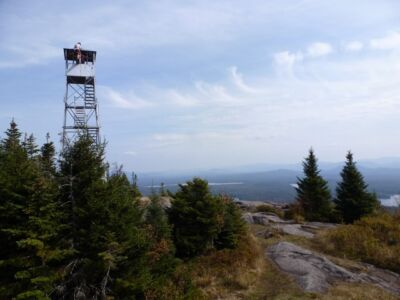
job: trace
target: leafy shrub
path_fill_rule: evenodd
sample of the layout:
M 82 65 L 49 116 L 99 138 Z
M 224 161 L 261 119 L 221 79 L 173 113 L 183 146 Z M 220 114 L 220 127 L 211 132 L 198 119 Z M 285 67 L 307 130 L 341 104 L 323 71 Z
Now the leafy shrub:
M 223 220 L 223 224 L 219 231 L 218 235 L 215 241 L 215 247 L 218 249 L 223 249 L 228 248 L 233 249 L 238 246 L 241 235 L 245 234 L 245 223 L 242 218 L 242 214 L 240 210 L 230 197 L 226 196 L 219 196 L 220 205 L 220 209 L 222 213 Z
M 282 218 L 283 216 L 283 211 L 273 206 L 265 204 L 261 204 L 256 207 L 256 212 L 263 212 L 276 214 L 278 216 Z
M 243 291 L 251 287 L 262 269 L 261 266 L 265 261 L 264 254 L 261 248 L 253 236 L 246 233 L 240 236 L 236 249 L 210 250 L 207 254 L 196 257 L 185 263 L 186 270 L 190 270 L 192 281 L 194 286 L 202 290 L 205 295 L 203 299 L 232 299 L 228 297 L 234 292 Z
M 289 220 L 293 220 L 297 223 L 303 223 L 304 221 L 304 213 L 301 205 L 297 202 L 290 204 L 288 209 L 286 210 L 285 211 L 283 216 L 284 218 Z
M 396 272 L 400 272 L 400 216 L 383 213 L 382 214 L 365 217 L 351 225 L 344 225 L 329 231 L 319 237 L 317 241 L 324 250 L 332 254 L 338 254 L 352 259 L 356 259 L 373 264 L 380 267 L 390 269 Z
M 244 231 L 244 223 L 238 208 L 229 197 L 223 196 L 213 196 L 210 191 L 208 186 L 208 182 L 199 178 L 195 178 L 191 181 L 188 181 L 185 185 L 181 185 L 169 210 L 169 219 L 173 227 L 173 237 L 176 248 L 177 257 L 188 258 L 200 255 L 211 249 L 235 248 L 238 242 L 240 236 Z

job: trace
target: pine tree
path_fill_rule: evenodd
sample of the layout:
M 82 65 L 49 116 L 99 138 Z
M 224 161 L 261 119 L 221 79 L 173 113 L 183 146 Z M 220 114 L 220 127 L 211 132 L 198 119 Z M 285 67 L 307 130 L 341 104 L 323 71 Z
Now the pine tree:
M 34 156 L 29 154 L 27 150 L 20 141 L 20 133 L 15 122 L 12 121 L 4 139 L 1 144 L 0 157 L 0 220 L 1 224 L 0 241 L 2 246 L 0 251 L 1 255 L 0 270 L 1 275 L 0 284 L 0 298 L 34 299 L 44 299 L 49 297 L 57 276 L 55 270 L 51 266 L 62 257 L 63 253 L 57 245 L 58 224 L 59 216 L 56 198 L 57 188 L 54 181 L 48 180 L 41 171 Z
M 105 173 L 105 166 L 103 163 L 103 156 L 104 152 L 102 147 L 97 147 L 88 136 L 82 135 L 74 144 L 69 146 L 62 154 L 60 162 L 60 169 L 59 184 L 61 188 L 60 193 L 60 202 L 63 208 L 63 222 L 67 225 L 66 229 L 63 233 L 63 239 L 64 243 L 68 244 L 74 254 L 67 262 L 64 271 L 65 277 L 62 282 L 57 286 L 58 297 L 78 297 L 79 295 L 87 297 L 95 295 L 99 292 L 101 284 L 101 279 L 105 273 L 101 275 L 91 269 L 94 258 L 98 258 L 98 254 L 105 249 L 98 250 L 99 245 L 92 241 L 97 238 L 98 231 L 93 231 L 93 222 L 99 226 L 103 223 L 104 214 L 103 210 L 95 211 L 93 206 L 96 200 L 103 201 L 106 185 L 102 178 Z M 93 272 L 92 280 L 89 280 L 89 272 Z M 96 289 L 88 287 L 91 285 L 96 285 Z
M 40 152 L 40 158 L 42 170 L 49 176 L 55 176 L 56 171 L 55 160 L 56 151 L 55 150 L 54 144 L 51 140 L 50 142 L 50 136 L 48 132 L 46 135 L 46 143 L 41 147 Z
M 303 163 L 303 170 L 305 177 L 301 179 L 299 177 L 298 179 L 296 191 L 297 191 L 297 197 L 296 199 L 300 206 L 304 214 L 305 219 L 311 221 L 328 221 L 331 217 L 332 211 L 331 194 L 328 187 L 327 181 L 320 176 L 320 171 L 318 170 L 317 159 L 312 148 L 310 150 L 308 156 Z
M 195 177 L 192 181 L 188 181 L 185 185 L 180 185 L 169 213 L 170 221 L 173 225 L 173 230 L 174 240 L 178 256 L 183 257 L 192 257 L 196 255 L 201 254 L 206 250 L 214 247 L 214 243 L 223 224 L 223 218 L 219 207 L 218 199 L 212 196 L 209 190 L 207 181 Z
M 138 178 L 136 173 L 132 172 L 132 179 L 131 177 L 132 183 L 132 190 L 133 196 L 134 198 L 138 198 L 142 196 L 142 195 L 138 187 Z
M 171 277 L 178 262 L 174 255 L 175 253 L 175 248 L 172 239 L 172 228 L 168 221 L 168 217 L 164 208 L 162 207 L 160 195 L 152 194 L 150 197 L 151 201 L 146 208 L 145 215 L 145 221 L 150 239 L 150 248 L 148 252 L 149 261 L 155 289 L 162 290 L 162 288 Z
M 150 204 L 146 207 L 145 218 L 146 223 L 150 226 L 154 236 L 156 240 L 166 239 L 170 239 L 172 236 L 172 229 L 169 223 L 167 214 L 161 204 L 160 196 L 156 194 L 152 194 L 150 197 Z
M 106 165 L 103 161 L 104 147 L 95 145 L 90 137 L 82 136 L 64 152 L 60 165 L 62 183 L 61 198 L 65 208 L 65 221 L 69 226 L 69 230 L 65 234 L 65 238 L 70 244 L 74 254 L 65 266 L 64 273 L 66 278 L 58 285 L 59 297 L 105 298 L 110 295 L 116 294 L 123 298 L 144 297 L 145 290 L 150 286 L 151 276 L 146 254 L 150 246 L 150 242 L 143 224 L 143 217 L 142 212 L 134 195 L 134 188 L 120 168 L 105 180 Z
M 15 280 L 15 274 L 21 270 L 21 262 L 16 257 L 16 255 L 22 254 L 17 245 L 17 241 L 24 238 L 23 230 L 28 220 L 27 216 L 24 210 L 27 206 L 27 198 L 32 192 L 33 183 L 31 170 L 26 153 L 22 147 L 20 139 L 22 135 L 13 119 L 9 127 L 5 133 L 6 137 L 1 141 L 0 168 L 0 246 L 0 267 L 1 279 L 0 298 L 10 298 L 18 293 L 22 289 Z
M 37 144 L 36 145 L 36 140 L 33 134 L 28 135 L 30 136 L 25 135 L 25 138 L 23 143 L 22 144 L 23 147 L 27 153 L 29 158 L 34 159 L 32 158 L 37 158 L 38 154 L 40 151 Z
M 358 170 L 356 164 L 353 159 L 353 154 L 349 151 L 346 156 L 346 161 L 340 175 L 342 180 L 338 184 L 336 190 L 336 198 L 333 200 L 336 205 L 336 209 L 344 222 L 351 223 L 365 215 L 372 213 L 379 205 L 376 195 L 368 192 L 367 189 L 368 187 L 362 175 Z
M 237 246 L 241 236 L 245 233 L 245 223 L 242 217 L 241 211 L 231 198 L 227 196 L 219 196 L 223 212 L 223 225 L 219 233 L 215 243 L 216 244 L 216 248 L 221 249 L 228 248 L 232 249 Z

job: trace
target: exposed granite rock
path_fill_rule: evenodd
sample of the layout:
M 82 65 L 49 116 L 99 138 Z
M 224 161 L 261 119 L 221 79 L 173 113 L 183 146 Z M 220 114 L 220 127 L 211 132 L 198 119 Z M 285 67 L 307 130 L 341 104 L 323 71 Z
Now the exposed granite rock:
M 267 254 L 278 266 L 281 270 L 292 276 L 305 291 L 320 292 L 326 291 L 335 281 L 356 282 L 371 283 L 396 294 L 400 294 L 400 275 L 386 270 L 379 269 L 367 264 L 366 271 L 357 272 L 348 270 L 335 264 L 324 256 L 308 250 L 288 242 L 281 242 L 272 246 L 267 250 Z
M 288 209 L 289 207 L 290 206 L 286 203 L 275 203 L 271 201 L 253 201 L 239 200 L 235 200 L 235 202 L 238 206 L 244 210 L 253 211 L 259 206 L 268 206 L 279 209 Z
M 260 212 L 253 213 L 249 212 L 245 212 L 243 215 L 243 218 L 247 223 L 252 224 L 267 225 L 279 230 L 283 233 L 287 234 L 292 235 L 300 236 L 308 238 L 312 238 L 318 230 L 323 229 L 333 228 L 338 225 L 331 223 L 313 222 L 309 222 L 302 224 L 295 224 L 293 220 L 284 220 L 275 214 L 274 213 Z
M 255 213 L 247 212 L 243 214 L 243 218 L 247 223 L 252 224 L 266 225 L 270 224 L 279 223 L 292 223 L 292 221 L 287 221 L 282 219 L 275 214 L 274 213 L 258 212 Z
M 276 224 L 271 225 L 272 227 L 281 231 L 286 234 L 300 236 L 308 238 L 313 238 L 315 234 L 304 229 L 302 224 L 286 224 L 278 223 Z
M 277 229 L 286 234 L 301 236 L 308 238 L 312 238 L 314 235 L 313 230 L 319 228 L 311 225 L 312 229 L 304 225 L 300 224 L 294 224 L 293 221 L 287 221 L 282 219 L 276 215 L 272 213 L 267 213 L 263 212 L 253 213 L 248 212 L 243 214 L 243 217 L 246 222 L 250 224 L 269 225 L 273 228 Z

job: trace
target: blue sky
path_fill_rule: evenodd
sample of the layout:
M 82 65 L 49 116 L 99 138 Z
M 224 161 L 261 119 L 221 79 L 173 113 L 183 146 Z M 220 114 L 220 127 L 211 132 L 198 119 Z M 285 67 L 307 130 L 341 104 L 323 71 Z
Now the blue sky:
M 312 145 L 321 161 L 341 161 L 350 148 L 357 159 L 396 156 L 400 153 L 400 141 L 398 134 L 400 116 L 400 1 L 251 1 L 42 1 L 2 0 L 0 4 L 0 126 L 5 130 L 13 116 L 22 130 L 34 133 L 41 143 L 48 131 L 57 143 L 62 124 L 65 83 L 63 54 L 62 49 L 80 41 L 83 48 L 97 50 L 97 95 L 100 106 L 101 133 L 108 141 L 107 160 L 124 164 L 126 170 L 151 171 L 217 168 L 262 162 L 281 163 L 300 162 Z

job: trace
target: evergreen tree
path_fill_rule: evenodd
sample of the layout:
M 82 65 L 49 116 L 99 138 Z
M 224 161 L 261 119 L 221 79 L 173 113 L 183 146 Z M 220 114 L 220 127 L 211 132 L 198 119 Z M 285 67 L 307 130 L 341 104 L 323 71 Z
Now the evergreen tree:
M 346 156 L 346 161 L 340 175 L 342 180 L 338 184 L 336 190 L 336 197 L 334 201 L 336 205 L 336 209 L 344 222 L 351 223 L 365 215 L 372 213 L 379 205 L 376 195 L 368 192 L 367 190 L 368 186 L 364 181 L 362 174 L 358 170 L 356 164 L 353 159 L 353 154 L 349 151 Z
M 142 196 L 142 195 L 138 187 L 138 183 L 137 185 L 138 180 L 137 173 L 136 175 L 133 171 L 132 173 L 132 190 L 133 196 L 134 198 L 138 198 Z
M 17 272 L 21 269 L 21 263 L 15 259 L 15 254 L 21 254 L 17 245 L 17 241 L 23 238 L 23 226 L 27 224 L 27 217 L 24 211 L 27 205 L 27 197 L 33 191 L 29 188 L 34 184 L 31 179 L 32 175 L 28 167 L 28 161 L 26 153 L 22 147 L 20 139 L 22 135 L 13 119 L 9 127 L 5 133 L 6 137 L 1 141 L 0 156 L 0 245 L 0 267 L 1 277 L 0 298 L 10 298 L 15 295 L 21 290 L 14 277 Z
M 54 144 L 51 140 L 50 142 L 50 136 L 48 132 L 46 135 L 46 143 L 41 147 L 40 152 L 40 158 L 42 170 L 48 175 L 51 176 L 55 176 L 56 171 L 55 160 L 55 156 L 56 152 L 55 149 Z
M 172 236 L 172 229 L 169 223 L 167 214 L 161 204 L 160 196 L 156 194 L 152 194 L 150 197 L 150 202 L 146 209 L 145 219 L 147 224 L 150 226 L 156 240 L 166 239 L 170 239 Z
M 0 252 L 0 268 L 1 278 L 0 298 L 37 299 L 48 298 L 57 276 L 55 270 L 50 266 L 58 261 L 63 254 L 57 245 L 58 224 L 57 189 L 55 183 L 49 180 L 42 174 L 37 162 L 22 144 L 20 140 L 21 135 L 15 122 L 12 121 L 6 133 L 6 138 L 2 140 L 0 151 L 0 241 L 2 246 Z
M 245 223 L 242 217 L 241 211 L 231 198 L 226 196 L 219 196 L 223 211 L 223 225 L 219 233 L 215 243 L 218 249 L 229 248 L 233 249 L 237 246 L 241 236 L 245 233 Z
M 150 248 L 148 254 L 151 271 L 153 278 L 154 286 L 159 289 L 170 279 L 175 268 L 178 262 L 174 256 L 175 250 L 172 239 L 172 228 L 169 223 L 167 214 L 161 204 L 160 196 L 156 194 L 152 194 L 150 198 L 151 200 L 145 211 L 145 221 L 147 225 L 147 231 L 150 237 Z
M 165 196 L 167 196 L 167 193 L 165 189 L 165 185 L 164 182 L 161 182 L 160 187 L 160 195 L 164 197 Z
M 69 230 L 65 233 L 65 237 L 70 244 L 74 254 L 65 265 L 64 273 L 65 277 L 58 287 L 59 297 L 104 298 L 116 294 L 122 298 L 144 297 L 144 293 L 150 286 L 151 277 L 146 254 L 150 246 L 150 242 L 143 224 L 142 212 L 134 196 L 133 188 L 126 176 L 120 168 L 105 181 L 106 164 L 103 162 L 104 146 L 96 146 L 89 137 L 83 136 L 63 153 L 63 157 L 60 164 L 62 193 L 61 198 L 65 208 L 65 221 L 69 226 Z
M 299 177 L 298 179 L 296 191 L 297 191 L 297 197 L 296 199 L 302 209 L 305 219 L 311 221 L 328 221 L 331 217 L 332 211 L 331 194 L 328 187 L 327 181 L 320 176 L 320 171 L 318 170 L 317 159 L 312 148 L 310 150 L 308 156 L 303 163 L 303 170 L 305 177 L 301 179 Z
M 194 177 L 193 181 L 189 181 L 184 185 L 180 185 L 169 212 L 170 221 L 173 225 L 174 240 L 178 256 L 183 257 L 191 257 L 203 253 L 206 249 L 214 247 L 214 243 L 223 224 L 223 219 L 221 210 L 219 210 L 219 204 L 218 199 L 212 196 L 209 190 L 207 181 Z
M 23 143 L 22 144 L 23 147 L 27 153 L 29 158 L 37 158 L 38 154 L 40 151 L 37 144 L 36 145 L 36 140 L 33 134 L 32 134 L 28 136 L 25 133 L 25 138 Z

